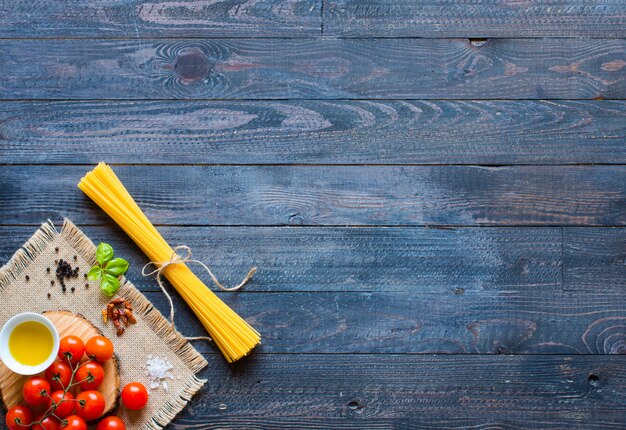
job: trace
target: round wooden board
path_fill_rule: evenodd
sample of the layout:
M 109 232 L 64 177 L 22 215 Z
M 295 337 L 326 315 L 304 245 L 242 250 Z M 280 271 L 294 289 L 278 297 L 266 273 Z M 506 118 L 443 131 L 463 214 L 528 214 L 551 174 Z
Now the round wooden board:
M 97 335 L 101 335 L 100 331 L 86 319 L 82 316 L 65 311 L 48 311 L 43 314 L 52 321 L 58 330 L 61 337 L 72 334 L 78 336 L 85 342 L 90 338 Z M 2 396 L 2 401 L 5 408 L 9 408 L 23 402 L 22 391 L 22 387 L 28 376 L 24 376 L 16 374 L 8 369 L 1 361 L 0 363 L 0 389 Z M 105 378 L 98 389 L 105 399 L 105 414 L 115 407 L 119 390 L 120 379 L 117 359 L 115 356 L 104 363 Z

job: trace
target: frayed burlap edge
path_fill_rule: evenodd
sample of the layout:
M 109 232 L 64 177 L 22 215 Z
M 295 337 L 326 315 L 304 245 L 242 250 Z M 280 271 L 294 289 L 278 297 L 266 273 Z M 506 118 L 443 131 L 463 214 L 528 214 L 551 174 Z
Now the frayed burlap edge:
M 58 234 L 66 241 L 91 264 L 95 263 L 95 254 L 96 246 L 79 228 L 66 218 L 59 233 L 50 219 L 40 227 L 22 247 L 11 258 L 0 270 L 0 291 L 16 279 L 23 271 L 46 247 Z M 163 316 L 130 282 L 123 278 L 119 294 L 133 304 L 134 312 L 141 317 L 146 323 L 187 365 L 192 372 L 197 373 L 209 364 L 206 360 Z M 181 395 L 174 398 L 165 403 L 151 418 L 144 426 L 144 430 L 159 430 L 166 426 L 186 405 L 194 394 L 206 383 L 205 379 L 194 377 L 186 383 Z
M 0 269 L 0 291 L 7 287 L 10 283 L 17 279 L 25 268 L 29 265 L 54 238 L 58 233 L 50 220 L 42 225 L 20 249 L 18 249 L 8 262 Z

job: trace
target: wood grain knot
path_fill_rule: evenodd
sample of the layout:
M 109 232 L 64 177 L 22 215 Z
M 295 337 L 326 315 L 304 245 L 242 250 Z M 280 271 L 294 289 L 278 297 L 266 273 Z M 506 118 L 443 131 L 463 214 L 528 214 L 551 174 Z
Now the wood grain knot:
M 348 403 L 347 405 L 350 410 L 356 413 L 362 413 L 363 409 L 363 405 L 357 400 L 353 400 L 349 402 Z
M 210 66 L 208 58 L 202 53 L 198 51 L 191 51 L 181 54 L 176 60 L 174 68 L 178 76 L 183 80 L 189 82 L 195 82 L 204 79 L 209 74 Z
M 289 215 L 289 224 L 292 225 L 303 225 L 304 223 L 304 218 L 300 215 L 296 213 L 297 214 L 293 214 Z
M 486 38 L 469 38 L 468 40 L 471 45 L 475 47 L 481 47 L 485 45 L 487 43 L 488 39 Z

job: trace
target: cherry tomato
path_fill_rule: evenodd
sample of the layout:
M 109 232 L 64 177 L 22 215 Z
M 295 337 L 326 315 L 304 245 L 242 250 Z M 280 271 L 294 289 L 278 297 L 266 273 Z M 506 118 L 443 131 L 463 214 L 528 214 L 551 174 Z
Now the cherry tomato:
M 50 405 L 50 400 L 49 395 L 51 391 L 50 383 L 45 379 L 41 377 L 31 377 L 24 383 L 23 390 L 23 397 L 26 402 L 32 406 Z
M 32 413 L 30 409 L 26 406 L 22 405 L 18 405 L 10 408 L 7 412 L 5 418 L 5 423 L 9 430 L 28 430 L 31 428 L 32 418 Z
M 72 374 L 72 370 L 68 364 L 59 360 L 55 360 L 45 372 L 45 377 L 50 383 L 52 390 L 63 390 L 69 385 L 71 378 Z
M 114 348 L 112 342 L 107 338 L 103 336 L 94 336 L 88 340 L 85 346 L 85 351 L 88 356 L 95 358 L 98 362 L 103 362 L 111 358 L 114 352 Z
M 55 418 L 51 416 L 44 417 L 41 415 L 34 421 L 40 421 L 32 426 L 32 430 L 59 430 L 60 426 L 60 422 Z
M 85 348 L 82 339 L 78 337 L 73 335 L 63 337 L 60 341 L 60 346 L 58 356 L 63 362 L 69 362 L 74 365 L 78 363 L 83 357 Z
M 71 415 L 63 420 L 62 423 L 61 430 L 87 430 L 87 425 L 84 419 L 79 416 L 75 415 Z
M 81 364 L 77 371 L 75 376 L 75 380 L 79 385 L 82 390 L 96 390 L 103 380 L 105 374 L 103 368 L 99 363 L 93 362 L 86 362 L 88 363 Z
M 105 402 L 101 393 L 94 390 L 89 390 L 82 392 L 76 396 L 76 413 L 87 421 L 90 421 L 98 418 L 103 414 L 105 407 Z
M 72 414 L 73 414 L 75 405 L 74 396 L 69 392 L 65 392 L 60 390 L 52 393 L 51 396 L 55 415 L 60 418 L 64 418 Z
M 147 404 L 148 400 L 148 393 L 144 385 L 138 382 L 131 382 L 124 387 L 122 391 L 122 401 L 126 408 L 133 410 L 138 410 L 143 408 Z
M 126 427 L 123 421 L 119 417 L 115 416 L 108 416 L 100 421 L 97 426 L 96 430 L 126 430 Z

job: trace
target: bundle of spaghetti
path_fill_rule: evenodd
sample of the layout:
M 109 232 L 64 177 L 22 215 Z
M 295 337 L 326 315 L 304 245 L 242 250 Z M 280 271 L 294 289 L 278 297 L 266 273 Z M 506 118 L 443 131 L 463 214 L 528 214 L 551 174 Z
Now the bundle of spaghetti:
M 247 355 L 260 341 L 260 334 L 229 307 L 202 282 L 184 263 L 167 265 L 163 270 L 163 274 L 175 288 L 199 319 L 228 361 L 233 362 Z M 110 167 L 102 162 L 80 180 L 78 187 L 109 215 L 129 236 L 153 262 L 164 263 L 170 261 L 174 251 L 148 219 Z

